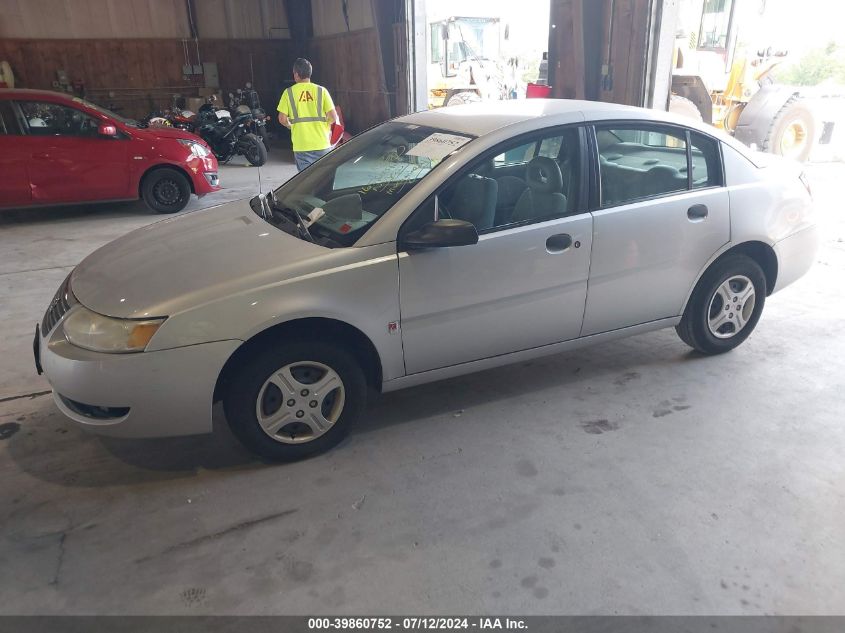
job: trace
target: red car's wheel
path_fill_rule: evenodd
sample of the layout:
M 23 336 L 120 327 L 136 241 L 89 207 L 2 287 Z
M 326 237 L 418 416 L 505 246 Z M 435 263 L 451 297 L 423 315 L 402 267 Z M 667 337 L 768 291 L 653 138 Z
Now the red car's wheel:
M 190 199 L 191 189 L 190 184 L 186 176 L 178 170 L 170 168 L 157 169 L 146 176 L 141 187 L 141 196 L 148 207 L 159 213 L 174 213 L 183 210 Z

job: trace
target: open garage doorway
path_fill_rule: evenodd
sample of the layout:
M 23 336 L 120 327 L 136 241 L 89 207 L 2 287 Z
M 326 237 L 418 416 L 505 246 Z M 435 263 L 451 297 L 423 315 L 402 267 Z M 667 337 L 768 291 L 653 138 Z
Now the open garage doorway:
M 550 6 L 548 0 L 538 0 L 524 5 L 507 0 L 424 0 L 425 41 L 418 41 L 416 55 L 425 55 L 425 107 L 432 108 L 479 101 L 525 98 L 528 85 L 537 82 L 541 75 L 542 60 L 547 50 Z

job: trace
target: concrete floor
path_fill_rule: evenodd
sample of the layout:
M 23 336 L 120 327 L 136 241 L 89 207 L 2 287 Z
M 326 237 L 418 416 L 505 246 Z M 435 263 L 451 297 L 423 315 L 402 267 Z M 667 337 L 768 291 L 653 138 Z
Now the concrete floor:
M 347 440 L 328 454 L 294 465 L 267 465 L 250 458 L 232 439 L 218 410 L 215 436 L 158 441 L 119 441 L 87 436 L 58 414 L 32 366 L 30 344 L 34 325 L 66 272 L 89 251 L 124 232 L 157 219 L 135 205 L 22 213 L 0 219 L 0 599 L 1 614 L 312 614 L 316 613 L 839 614 L 845 612 L 845 427 L 842 410 L 845 387 L 845 250 L 841 195 L 845 165 L 819 165 L 808 168 L 826 221 L 826 243 L 810 276 L 769 300 L 758 330 L 740 349 L 719 358 L 693 356 L 671 330 L 383 396 Z M 228 192 L 202 201 L 205 205 L 252 194 L 257 170 L 227 166 L 222 173 Z M 285 180 L 291 168 L 276 161 L 262 170 L 265 182 Z

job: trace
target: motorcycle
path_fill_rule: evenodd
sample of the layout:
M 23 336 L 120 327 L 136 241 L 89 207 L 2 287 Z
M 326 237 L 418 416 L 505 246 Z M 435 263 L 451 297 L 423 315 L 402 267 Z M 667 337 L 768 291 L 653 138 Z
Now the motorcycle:
M 251 113 L 252 119 L 248 126 L 248 131 L 260 137 L 264 143 L 265 147 L 269 147 L 269 134 L 267 128 L 267 124 L 270 119 L 266 114 L 265 110 L 261 107 L 259 95 L 252 87 L 251 83 L 247 82 L 244 89 L 239 88 L 233 92 L 229 92 L 229 109 L 233 112 L 244 114 L 245 113 Z
M 226 163 L 235 155 L 244 155 L 251 165 L 261 166 L 267 161 L 267 150 L 260 136 L 250 130 L 255 129 L 255 121 L 252 112 L 236 111 L 234 118 L 228 110 L 215 107 L 216 96 L 211 95 L 196 113 L 176 107 L 176 105 L 167 111 L 151 113 L 144 122 L 149 127 L 164 126 L 173 127 L 195 133 L 206 141 L 219 161 Z
M 173 127 L 193 132 L 195 127 L 194 123 L 196 115 L 191 111 L 183 108 L 179 106 L 180 95 L 173 95 L 171 106 L 169 109 L 156 111 L 151 112 L 148 116 L 139 121 L 143 127 Z
M 251 165 L 262 166 L 267 161 L 267 150 L 261 137 L 249 131 L 250 127 L 253 122 L 253 116 L 251 112 L 235 112 L 233 117 L 227 110 L 215 110 L 212 103 L 206 103 L 200 109 L 196 116 L 193 131 L 206 141 L 219 161 L 226 163 L 235 155 L 243 155 Z

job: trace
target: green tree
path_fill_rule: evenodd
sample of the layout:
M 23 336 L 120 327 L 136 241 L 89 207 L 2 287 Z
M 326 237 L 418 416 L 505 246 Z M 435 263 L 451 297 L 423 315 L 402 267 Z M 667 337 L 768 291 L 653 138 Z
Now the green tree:
M 804 86 L 814 86 L 826 81 L 831 80 L 839 84 L 845 84 L 845 52 L 837 43 L 832 42 L 824 47 L 809 51 L 796 62 L 786 65 L 776 72 L 778 83 L 789 85 Z

